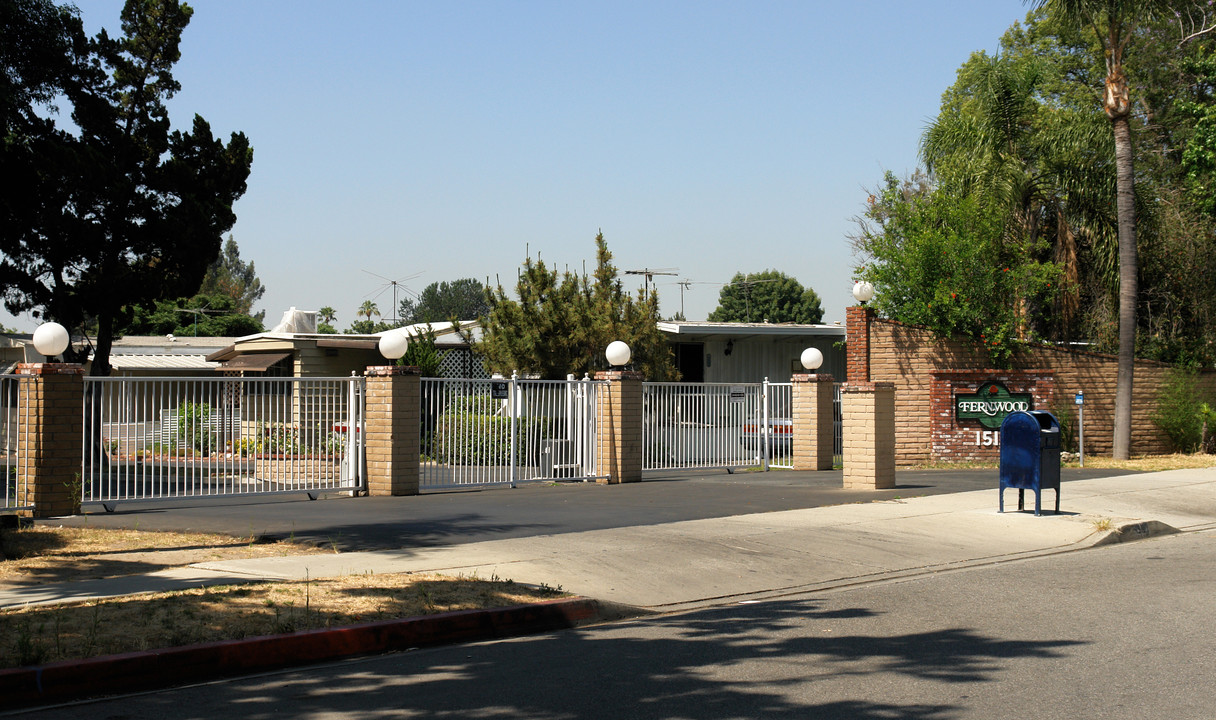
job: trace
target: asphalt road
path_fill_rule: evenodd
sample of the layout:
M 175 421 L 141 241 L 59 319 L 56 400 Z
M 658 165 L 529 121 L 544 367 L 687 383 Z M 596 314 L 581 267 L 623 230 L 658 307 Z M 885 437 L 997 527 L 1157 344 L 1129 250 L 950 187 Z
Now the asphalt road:
M 133 528 L 147 530 L 216 532 L 244 537 L 290 538 L 335 547 L 343 551 L 429 547 L 509 538 L 654 524 L 987 489 L 997 489 L 997 470 L 898 470 L 896 489 L 881 491 L 844 491 L 840 471 L 810 472 L 780 471 L 727 473 L 721 470 L 648 475 L 644 482 L 610 486 L 591 483 L 541 483 L 448 492 L 430 492 L 408 497 L 332 497 L 310 502 L 303 494 L 238 498 L 186 499 L 119 503 L 115 512 L 107 514 L 100 505 L 86 505 L 87 516 L 45 521 L 56 524 Z M 1119 471 L 1064 468 L 1062 497 L 1066 506 L 1068 480 L 1129 474 Z M 1045 490 L 1043 503 L 1054 502 L 1054 493 Z
M 1216 664 L 1216 531 L 1166 537 L 823 594 L 744 604 L 505 641 L 414 651 L 299 670 L 30 712 L 21 715 L 45 720 L 87 717 L 103 720 L 226 718 L 544 718 L 908 718 L 924 720 L 963 718 L 1132 718 L 1211 719 L 1216 695 L 1211 673 Z

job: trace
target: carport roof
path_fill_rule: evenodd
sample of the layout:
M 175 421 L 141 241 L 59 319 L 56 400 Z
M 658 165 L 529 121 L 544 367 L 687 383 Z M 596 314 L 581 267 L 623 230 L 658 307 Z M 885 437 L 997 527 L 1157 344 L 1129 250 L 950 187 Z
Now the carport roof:
M 843 325 L 820 325 L 785 323 L 734 323 L 712 322 L 660 322 L 656 324 L 660 331 L 672 336 L 678 336 L 672 340 L 691 340 L 722 339 L 741 340 L 758 337 L 763 337 L 768 339 L 799 338 L 810 336 L 819 336 L 844 338 L 846 330 Z

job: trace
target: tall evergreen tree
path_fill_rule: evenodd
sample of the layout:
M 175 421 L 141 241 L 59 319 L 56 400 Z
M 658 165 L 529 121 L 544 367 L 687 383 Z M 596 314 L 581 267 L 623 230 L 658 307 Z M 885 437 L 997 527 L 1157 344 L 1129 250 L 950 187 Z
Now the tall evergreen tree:
M 235 132 L 227 143 L 215 138 L 205 120 L 196 115 L 189 131 L 172 131 L 165 104 L 180 88 L 171 71 L 180 56 L 179 42 L 193 10 L 175 0 L 128 0 L 121 14 L 122 36 L 112 40 L 105 31 L 86 41 L 74 18 L 68 23 L 68 57 L 54 56 L 70 70 L 54 75 L 78 132 L 58 128 L 53 119 L 38 119 L 30 106 L 46 96 L 27 94 L 25 107 L 14 113 L 27 121 L 6 124 L 0 167 L 11 191 L 0 194 L 0 281 L 7 310 L 14 313 L 28 311 L 79 330 L 89 318 L 97 324 L 92 373 L 109 375 L 109 357 L 116 326 L 129 308 L 152 300 L 193 296 L 220 249 L 222 236 L 236 222 L 232 206 L 244 192 L 253 154 L 245 135 Z M 71 11 L 60 10 L 57 17 L 72 17 Z
M 533 373 L 548 379 L 563 379 L 568 373 L 577 375 L 608 367 L 603 353 L 609 343 L 619 339 L 630 345 L 633 353 L 632 364 L 652 380 L 675 379 L 676 373 L 670 347 L 658 329 L 658 293 L 641 290 L 634 297 L 625 292 L 602 232 L 596 236 L 596 268 L 590 277 L 551 269 L 540 259 L 527 258 L 517 281 L 513 300 L 501 284 L 486 293 L 489 308 L 483 340 L 476 346 L 492 370 L 506 374 L 514 372 Z
M 233 308 L 235 312 L 251 316 L 260 322 L 264 320 L 265 310 L 253 313 L 253 305 L 265 294 L 265 288 L 257 276 L 254 262 L 245 262 L 241 259 L 239 248 L 233 237 L 229 235 L 220 254 L 208 268 L 199 291 L 202 295 L 222 295 L 231 299 Z

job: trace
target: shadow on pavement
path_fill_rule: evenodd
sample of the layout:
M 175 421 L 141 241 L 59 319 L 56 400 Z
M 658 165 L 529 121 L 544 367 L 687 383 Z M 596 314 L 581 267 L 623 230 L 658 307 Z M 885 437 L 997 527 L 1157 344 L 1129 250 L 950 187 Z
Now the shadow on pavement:
M 371 708 L 393 708 L 412 717 L 487 717 L 566 718 L 572 717 L 707 718 L 912 718 L 928 720 L 958 716 L 962 708 L 950 705 L 892 704 L 848 697 L 840 679 L 861 674 L 886 687 L 902 678 L 929 682 L 967 684 L 996 682 L 1004 668 L 1017 658 L 1056 658 L 1081 642 L 1070 640 L 1032 641 L 987 636 L 967 627 L 883 637 L 866 621 L 876 614 L 861 607 L 825 610 L 822 600 L 797 600 L 732 606 L 645 621 L 569 631 L 502 642 L 423 651 L 212 686 L 202 707 L 183 704 L 173 692 L 133 699 L 150 715 L 158 708 L 179 718 L 206 717 L 221 706 L 243 717 L 357 715 Z

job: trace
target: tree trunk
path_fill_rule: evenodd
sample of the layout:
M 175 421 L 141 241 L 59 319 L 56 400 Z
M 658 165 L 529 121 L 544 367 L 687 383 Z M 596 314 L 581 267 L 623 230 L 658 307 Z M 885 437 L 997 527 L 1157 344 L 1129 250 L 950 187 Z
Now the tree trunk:
M 1117 382 L 1114 422 L 1113 455 L 1114 459 L 1128 459 L 1130 454 L 1134 360 L 1137 327 L 1136 314 L 1138 291 L 1138 269 L 1135 225 L 1133 151 L 1129 125 L 1126 113 L 1112 118 L 1115 143 L 1115 155 L 1117 175 L 1117 214 L 1120 270 L 1119 297 L 1119 336 Z

